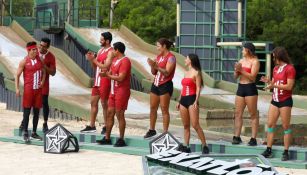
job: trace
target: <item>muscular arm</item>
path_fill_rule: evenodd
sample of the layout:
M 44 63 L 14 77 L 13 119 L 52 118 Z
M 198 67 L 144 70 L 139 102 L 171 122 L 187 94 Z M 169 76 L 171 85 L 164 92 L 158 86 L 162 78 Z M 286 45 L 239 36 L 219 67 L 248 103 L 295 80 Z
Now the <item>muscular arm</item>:
M 42 88 L 45 82 L 46 76 L 46 71 L 43 67 L 42 72 L 43 74 L 42 75 L 41 86 Z
M 25 64 L 26 60 L 24 58 L 19 64 L 16 75 L 15 80 L 15 84 L 16 96 L 19 96 L 20 94 L 19 85 L 20 85 L 19 81 L 20 83 L 20 77 L 24 69 Z
M 162 68 L 157 66 L 156 64 L 155 69 L 161 73 L 162 75 L 166 76 L 166 77 L 170 75 L 170 73 L 174 71 L 176 65 L 176 61 L 175 58 L 169 58 L 168 63 L 167 61 L 166 68 L 164 69 Z
M 254 82 L 256 79 L 257 75 L 259 72 L 260 64 L 258 60 L 257 60 L 253 62 L 251 70 L 251 73 L 249 73 L 242 69 L 240 72 L 242 75 L 246 77 L 250 80 Z
M 118 76 L 107 74 L 107 78 L 108 77 L 113 80 L 120 82 L 124 80 L 125 79 L 127 74 L 125 73 L 119 73 L 119 75 Z
M 114 57 L 114 54 L 111 50 L 110 53 L 109 51 L 106 59 L 104 63 L 104 64 L 98 62 L 97 59 L 94 59 L 92 63 L 96 65 L 94 66 L 97 66 L 102 69 L 108 69 L 110 66 Z

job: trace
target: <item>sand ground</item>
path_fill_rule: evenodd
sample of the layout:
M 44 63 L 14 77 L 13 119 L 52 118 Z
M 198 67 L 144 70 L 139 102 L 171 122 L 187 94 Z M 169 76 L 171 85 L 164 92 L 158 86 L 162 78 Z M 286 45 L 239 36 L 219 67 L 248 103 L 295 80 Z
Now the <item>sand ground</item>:
M 106 152 L 86 150 L 82 150 L 78 153 L 54 154 L 47 154 L 43 152 L 43 147 L 31 145 L 27 145 L 11 143 L 0 142 L 0 174 L 27 175 L 40 175 L 42 174 L 47 175 L 52 174 L 81 175 L 119 175 L 123 174 L 134 175 L 143 174 L 142 160 L 142 156 L 137 156 Z M 0 136 L 12 136 L 13 134 L 12 130 L 20 125 L 22 113 L 19 112 L 9 111 L 5 109 L 6 105 L 0 102 Z M 88 123 L 84 121 L 79 122 L 75 121 L 60 120 L 50 119 L 49 123 L 50 127 L 57 123 L 62 123 L 68 130 L 75 131 L 79 131 Z M 277 168 L 281 173 L 297 175 L 307 175 L 307 170 L 281 168 Z M 133 128 L 127 128 L 126 133 L 128 135 L 137 135 L 141 136 L 145 133 L 145 129 Z M 113 128 L 114 133 L 118 133 L 118 127 Z M 42 125 L 41 120 L 38 127 L 40 130 Z M 101 131 L 101 126 L 99 126 L 97 131 Z M 29 125 L 31 129 L 31 123 Z

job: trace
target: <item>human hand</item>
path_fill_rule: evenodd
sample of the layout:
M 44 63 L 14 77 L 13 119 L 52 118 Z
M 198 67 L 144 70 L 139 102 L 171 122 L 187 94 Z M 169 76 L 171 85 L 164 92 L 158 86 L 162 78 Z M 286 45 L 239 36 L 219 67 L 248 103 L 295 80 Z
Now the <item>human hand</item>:
M 240 72 L 242 69 L 242 64 L 237 62 L 235 64 L 235 69 L 234 67 L 235 71 L 236 72 Z
M 20 90 L 18 89 L 16 89 L 16 97 L 19 97 L 20 95 Z
M 198 102 L 196 100 L 193 104 L 193 107 L 196 109 L 198 109 Z
M 270 82 L 269 78 L 265 76 L 262 76 L 260 79 L 261 82 L 268 83 Z
M 179 112 L 180 107 L 180 103 L 178 102 L 176 105 L 176 108 Z

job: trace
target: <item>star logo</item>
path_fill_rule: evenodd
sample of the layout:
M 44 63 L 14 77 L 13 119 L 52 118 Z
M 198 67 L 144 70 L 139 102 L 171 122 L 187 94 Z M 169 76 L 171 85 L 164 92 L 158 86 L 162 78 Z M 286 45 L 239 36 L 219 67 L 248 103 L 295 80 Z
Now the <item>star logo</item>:
M 154 139 L 150 142 L 150 151 L 152 154 L 155 153 L 159 152 L 172 150 L 176 150 L 179 145 L 179 143 L 177 139 L 172 135 L 168 132 L 162 134 L 161 135 Z
M 51 129 L 46 135 L 46 151 L 48 152 L 59 153 L 61 152 L 61 148 L 63 147 L 65 142 L 63 141 L 67 140 L 68 136 L 64 130 L 59 126 L 56 127 Z

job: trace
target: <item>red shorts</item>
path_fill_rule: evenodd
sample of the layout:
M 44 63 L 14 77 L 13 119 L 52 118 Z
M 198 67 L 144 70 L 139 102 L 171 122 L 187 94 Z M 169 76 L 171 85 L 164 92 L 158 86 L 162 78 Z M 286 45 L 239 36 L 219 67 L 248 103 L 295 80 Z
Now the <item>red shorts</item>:
M 118 91 L 114 93 L 116 94 L 110 94 L 108 101 L 108 107 L 117 109 L 118 110 L 126 110 L 128 106 L 128 102 L 130 97 L 130 88 L 129 91 L 127 90 L 120 92 Z
M 30 108 L 32 107 L 37 108 L 41 108 L 42 106 L 42 89 L 32 90 L 34 89 L 24 89 L 23 100 L 23 108 Z
M 99 87 L 96 86 L 92 88 L 92 94 L 90 95 L 95 96 L 99 95 L 101 100 L 107 100 L 109 96 L 110 92 L 110 85 L 102 85 Z

